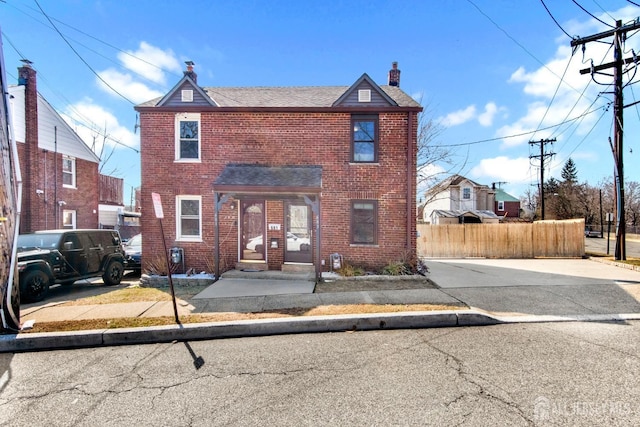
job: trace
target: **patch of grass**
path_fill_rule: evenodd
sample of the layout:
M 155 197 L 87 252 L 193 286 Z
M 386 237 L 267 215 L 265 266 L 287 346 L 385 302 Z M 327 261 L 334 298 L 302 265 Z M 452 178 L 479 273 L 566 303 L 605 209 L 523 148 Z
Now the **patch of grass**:
M 585 254 L 590 257 L 604 259 L 608 261 L 616 262 L 636 266 L 640 266 L 640 258 L 628 258 L 625 260 L 615 260 L 614 256 L 602 253 L 588 252 Z
M 336 305 L 320 306 L 309 309 L 303 308 L 295 308 L 275 310 L 258 313 L 238 313 L 232 312 L 203 314 L 182 316 L 178 319 L 183 324 L 261 319 L 312 316 L 399 312 L 416 311 L 467 310 L 467 306 L 462 304 L 444 305 L 418 304 L 387 304 L 383 305 L 367 304 L 355 304 L 351 305 Z M 174 317 L 168 316 L 161 317 L 138 317 L 103 319 L 74 320 L 55 322 L 37 322 L 32 329 L 21 332 L 24 333 L 60 332 L 71 331 L 150 327 L 176 324 Z
M 93 305 L 140 302 L 149 301 L 153 302 L 158 301 L 170 301 L 172 298 L 170 288 L 157 288 L 141 287 L 137 285 L 133 285 L 125 288 L 106 292 L 102 294 L 66 302 L 60 305 L 63 306 Z M 185 287 L 177 286 L 173 288 L 177 299 L 188 299 L 204 290 L 208 285 L 206 286 L 197 286 Z

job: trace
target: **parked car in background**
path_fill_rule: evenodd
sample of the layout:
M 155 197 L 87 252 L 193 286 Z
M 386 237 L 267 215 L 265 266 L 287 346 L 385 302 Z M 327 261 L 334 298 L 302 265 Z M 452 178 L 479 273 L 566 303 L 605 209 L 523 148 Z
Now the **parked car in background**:
M 593 229 L 592 227 L 587 227 L 585 230 L 585 237 L 598 237 L 598 238 L 602 237 L 601 231 Z
M 133 270 L 137 272 L 141 272 L 141 257 L 142 249 L 141 234 L 137 234 L 129 239 L 124 245 L 126 266 L 124 267 L 129 270 Z
M 51 230 L 19 235 L 17 245 L 17 263 L 21 297 L 26 303 L 44 300 L 52 284 L 70 285 L 79 280 L 101 276 L 105 285 L 116 285 L 120 283 L 124 270 L 124 252 L 119 233 L 113 230 Z

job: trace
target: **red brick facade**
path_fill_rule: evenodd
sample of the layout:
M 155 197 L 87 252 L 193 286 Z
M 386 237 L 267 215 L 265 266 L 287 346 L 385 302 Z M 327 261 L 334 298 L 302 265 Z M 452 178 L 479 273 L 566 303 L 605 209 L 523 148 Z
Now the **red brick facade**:
M 75 173 L 76 185 L 74 189 L 63 186 L 63 159 L 64 153 L 46 150 L 39 147 L 38 116 L 38 99 L 36 83 L 36 72 L 29 65 L 19 68 L 20 84 L 25 86 L 25 141 L 17 141 L 18 155 L 23 181 L 22 208 L 20 228 L 21 234 L 39 230 L 63 228 L 63 210 L 75 211 L 75 228 L 98 228 L 98 163 L 75 157 Z
M 162 198 L 164 217 L 162 224 L 167 245 L 184 247 L 186 268 L 211 271 L 214 257 L 215 235 L 213 183 L 228 164 L 235 163 L 275 166 L 314 165 L 322 167 L 322 186 L 320 209 L 320 258 L 328 270 L 330 254 L 341 253 L 348 264 L 374 269 L 415 254 L 415 196 L 417 115 L 421 108 L 383 108 L 366 112 L 378 114 L 379 126 L 378 159 L 376 163 L 351 163 L 351 116 L 363 110 L 345 108 L 287 109 L 226 109 L 214 107 L 199 108 L 201 161 L 196 163 L 175 162 L 176 133 L 175 118 L 184 108 L 146 108 L 137 106 L 140 113 L 142 181 L 141 191 L 142 227 L 145 243 L 143 270 L 159 260 L 163 253 L 159 222 L 154 215 L 151 193 L 159 193 Z M 202 242 L 176 241 L 176 199 L 178 195 L 202 196 Z M 220 251 L 223 271 L 234 267 L 240 259 L 238 220 L 238 203 L 228 202 L 223 205 L 219 215 Z M 351 203 L 355 200 L 371 200 L 377 202 L 377 243 L 373 245 L 356 245 L 351 243 Z M 266 198 L 266 224 L 282 224 L 279 230 L 267 229 L 265 238 L 266 264 L 270 270 L 281 270 L 284 259 L 282 247 L 270 248 L 270 238 L 285 239 L 285 203 L 272 196 Z M 315 237 L 311 243 L 315 251 Z

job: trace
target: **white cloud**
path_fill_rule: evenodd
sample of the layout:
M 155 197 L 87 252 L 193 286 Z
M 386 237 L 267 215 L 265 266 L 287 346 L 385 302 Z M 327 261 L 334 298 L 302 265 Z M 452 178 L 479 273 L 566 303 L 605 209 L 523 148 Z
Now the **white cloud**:
M 456 111 L 448 114 L 444 117 L 438 120 L 442 126 L 447 127 L 451 127 L 455 126 L 460 125 L 473 119 L 476 115 L 476 109 L 475 105 L 471 105 L 464 109 Z
M 101 152 L 110 149 L 113 145 L 117 148 L 126 150 L 130 147 L 135 149 L 139 149 L 139 138 L 133 133 L 133 129 L 129 129 L 119 124 L 118 119 L 110 112 L 104 109 L 103 107 L 93 103 L 91 99 L 86 99 L 69 107 L 61 115 L 96 154 L 100 156 Z M 106 141 L 107 147 L 102 148 Z M 106 133 L 107 137 L 106 139 L 102 136 Z
M 162 96 L 164 93 L 158 90 L 153 90 L 143 83 L 139 81 L 135 81 L 132 75 L 123 73 L 113 69 L 108 69 L 99 73 L 100 77 L 109 84 L 110 88 L 102 81 L 98 79 L 99 86 L 106 92 L 113 96 L 118 96 L 111 88 L 115 89 L 119 93 L 133 102 L 137 104 Z
M 470 172 L 471 176 L 475 178 L 481 178 L 485 181 L 497 182 L 499 181 L 513 183 L 522 183 L 529 182 L 536 172 L 534 167 L 530 167 L 530 161 L 527 157 L 509 158 L 503 155 L 498 157 L 483 159 Z
M 165 85 L 167 81 L 166 74 L 167 71 L 180 74 L 181 70 L 181 65 L 172 50 L 163 50 L 152 45 L 142 40 L 138 49 L 134 51 L 128 51 L 118 54 L 118 58 L 124 67 L 133 72 L 159 85 Z
M 478 121 L 482 127 L 487 127 L 493 125 L 493 120 L 499 109 L 495 103 L 491 102 L 486 104 L 484 112 L 478 116 Z
M 525 136 L 505 139 L 503 147 L 512 147 L 524 144 L 532 138 L 536 140 L 559 134 L 557 125 L 568 120 L 574 119 L 594 110 L 598 112 L 587 114 L 584 118 L 567 124 L 565 128 L 578 126 L 574 135 L 585 135 L 590 132 L 603 111 L 600 107 L 604 107 L 611 99 L 600 96 L 607 87 L 591 82 L 590 74 L 580 75 L 580 70 L 589 68 L 592 59 L 596 65 L 614 60 L 609 44 L 597 43 L 587 43 L 585 53 L 579 48 L 574 53 L 566 36 L 557 40 L 558 45 L 552 58 L 547 61 L 545 65 L 530 71 L 521 66 L 511 74 L 509 82 L 513 84 L 521 84 L 523 93 L 531 99 L 526 106 L 526 113 L 511 124 L 502 127 L 495 133 L 499 136 L 515 135 L 530 132 Z M 574 20 L 562 24 L 569 34 L 585 36 L 610 29 L 593 19 L 579 22 Z M 627 22 L 637 17 L 638 8 L 626 7 L 609 13 Z M 631 37 L 626 41 L 625 50 L 629 52 L 632 48 L 639 52 L 640 39 Z M 611 78 L 606 76 L 596 76 L 596 80 L 611 84 Z M 607 22 L 611 21 L 610 15 L 602 14 L 601 18 Z M 565 134 L 572 134 L 573 130 Z
M 100 89 L 112 96 L 119 97 L 115 91 L 135 103 L 141 103 L 161 96 L 168 90 L 166 86 L 168 73 L 172 76 L 178 75 L 176 82 L 181 76 L 181 66 L 175 55 L 170 49 L 164 50 L 142 41 L 138 49 L 134 51 L 120 52 L 118 57 L 126 71 L 110 68 L 99 72 L 97 80 Z

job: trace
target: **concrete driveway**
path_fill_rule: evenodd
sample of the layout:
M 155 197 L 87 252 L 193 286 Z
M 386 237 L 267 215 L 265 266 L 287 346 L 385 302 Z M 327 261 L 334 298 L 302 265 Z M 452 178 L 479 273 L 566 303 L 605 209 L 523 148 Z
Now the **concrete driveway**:
M 619 284 L 631 283 L 640 284 L 640 272 L 623 268 L 586 259 L 431 259 L 426 261 L 430 271 L 429 277 L 442 288 L 489 287 L 556 285 Z
M 640 312 L 640 272 L 586 259 L 534 259 L 514 260 L 480 259 L 431 259 L 426 261 L 430 271 L 430 277 L 447 295 L 464 302 L 472 308 L 498 315 L 564 316 L 591 316 L 601 314 Z

